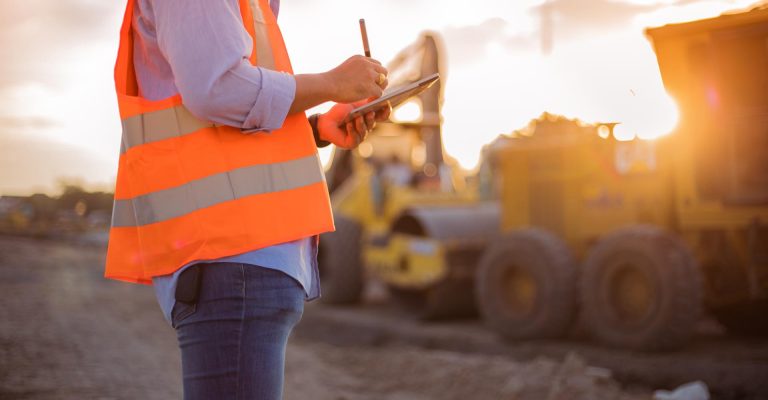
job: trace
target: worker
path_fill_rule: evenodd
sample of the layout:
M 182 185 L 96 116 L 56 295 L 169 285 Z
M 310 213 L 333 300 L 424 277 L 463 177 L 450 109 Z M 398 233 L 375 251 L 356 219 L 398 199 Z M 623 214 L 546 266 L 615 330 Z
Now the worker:
M 320 296 L 316 255 L 319 234 L 333 230 L 332 208 L 316 147 L 331 143 L 348 150 L 357 146 L 378 121 L 386 120 L 391 110 L 385 109 L 342 123 L 351 110 L 381 95 L 387 84 L 387 71 L 376 59 L 354 55 L 326 73 L 294 75 L 277 21 L 280 0 L 128 0 L 115 70 L 116 87 L 123 130 L 105 277 L 136 283 L 153 284 L 163 313 L 176 331 L 181 352 L 184 399 L 277 399 L 282 398 L 285 350 L 289 334 L 302 315 L 304 302 Z M 306 117 L 304 111 L 329 100 L 337 103 L 326 113 Z M 319 18 L 305 33 L 321 28 L 325 19 Z

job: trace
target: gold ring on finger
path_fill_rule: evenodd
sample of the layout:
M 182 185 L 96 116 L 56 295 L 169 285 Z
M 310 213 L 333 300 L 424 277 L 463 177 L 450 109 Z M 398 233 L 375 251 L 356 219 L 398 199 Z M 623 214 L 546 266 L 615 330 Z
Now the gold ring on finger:
M 386 75 L 383 73 L 379 73 L 379 74 L 377 78 L 376 83 L 380 85 L 383 84 L 386 79 Z

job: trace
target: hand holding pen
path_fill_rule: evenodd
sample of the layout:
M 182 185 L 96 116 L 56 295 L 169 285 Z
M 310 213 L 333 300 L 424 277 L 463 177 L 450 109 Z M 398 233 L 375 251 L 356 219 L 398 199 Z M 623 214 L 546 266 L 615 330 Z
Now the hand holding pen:
M 365 57 L 371 58 L 370 46 L 369 45 L 367 31 L 365 23 L 365 20 L 361 18 L 359 21 L 360 28 L 363 45 Z M 384 73 L 379 73 L 376 82 L 382 89 L 386 88 L 385 82 L 386 84 L 387 75 Z
M 333 101 L 341 103 L 351 103 L 366 99 L 379 98 L 388 84 L 387 76 L 388 72 L 386 68 L 382 66 L 380 62 L 370 57 L 370 49 L 368 45 L 367 33 L 365 27 L 365 22 L 361 18 L 360 25 L 365 56 L 357 55 L 351 57 L 328 73 L 335 84 L 338 96 L 333 98 Z
M 388 120 L 392 109 L 388 107 L 384 107 L 377 111 L 368 113 L 349 122 L 344 122 L 347 116 L 354 108 L 359 107 L 382 95 L 383 91 L 388 86 L 387 71 L 380 62 L 370 57 L 370 49 L 364 20 L 360 18 L 360 26 L 365 56 L 356 55 L 351 57 L 333 70 L 328 73 L 342 78 L 339 93 L 344 96 L 333 100 L 339 102 L 326 113 L 321 115 L 317 121 L 321 139 L 331 142 L 340 147 L 349 149 L 355 147 L 366 138 L 367 134 L 375 127 L 376 122 Z

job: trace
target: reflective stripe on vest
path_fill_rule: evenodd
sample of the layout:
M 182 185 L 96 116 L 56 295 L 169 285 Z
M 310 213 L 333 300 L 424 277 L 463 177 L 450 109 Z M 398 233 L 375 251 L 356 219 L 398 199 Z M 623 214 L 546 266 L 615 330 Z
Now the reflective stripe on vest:
M 319 159 L 315 154 L 304 158 L 279 163 L 250 166 L 233 170 L 192 181 L 184 185 L 155 192 L 129 199 L 115 201 L 112 222 L 112 227 L 135 227 L 160 222 L 188 214 L 200 209 L 249 196 L 293 189 L 317 183 L 324 182 L 324 176 L 318 167 Z
M 133 36 L 131 25 L 134 0 L 128 0 L 115 71 L 116 88 L 123 129 L 112 222 L 105 275 L 110 278 L 139 283 L 151 283 L 151 277 L 173 273 L 181 266 L 197 260 L 211 260 L 310 236 L 333 230 L 330 201 L 310 126 L 302 113 L 289 115 L 281 128 L 270 133 L 245 135 L 237 128 L 216 125 L 195 116 L 185 107 L 179 95 L 155 102 L 139 96 L 133 65 Z M 288 73 L 292 71 L 282 37 L 267 0 L 240 0 L 239 4 L 244 28 L 254 41 L 250 62 L 254 65 Z
M 132 116 L 123 120 L 122 125 L 123 129 L 122 138 L 121 155 L 131 148 L 141 145 L 190 134 L 207 127 L 212 127 L 216 124 L 196 118 L 183 104 L 174 107 Z
M 257 63 L 258 66 L 274 70 L 276 69 L 275 61 L 271 46 L 269 45 L 268 41 L 262 40 L 257 40 L 255 45 L 258 58 Z M 261 8 L 256 4 L 256 0 L 248 0 L 253 14 L 253 24 L 256 38 L 269 36 L 266 18 Z

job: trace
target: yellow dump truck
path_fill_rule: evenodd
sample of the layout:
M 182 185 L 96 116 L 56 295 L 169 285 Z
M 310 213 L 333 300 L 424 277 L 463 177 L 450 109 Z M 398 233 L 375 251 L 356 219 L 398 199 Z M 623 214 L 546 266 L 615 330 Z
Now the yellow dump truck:
M 664 84 L 680 108 L 680 125 L 670 136 L 654 141 L 617 142 L 609 133 L 611 126 L 595 126 L 592 133 L 553 128 L 527 137 L 512 138 L 498 145 L 492 156 L 500 180 L 501 234 L 488 246 L 479 265 L 476 283 L 478 306 L 487 324 L 509 338 L 553 337 L 563 334 L 578 313 L 584 329 L 603 342 L 618 346 L 645 349 L 666 349 L 680 346 L 694 330 L 703 304 L 727 327 L 736 333 L 768 332 L 768 96 L 768 10 L 760 9 L 705 20 L 650 29 L 646 32 L 654 44 Z
M 746 333 L 768 333 L 768 45 L 768 9 L 764 6 L 747 12 L 727 14 L 716 18 L 647 30 L 647 34 L 653 42 L 665 86 L 678 105 L 681 113 L 679 127 L 669 141 L 668 157 L 672 175 L 672 220 L 669 227 L 683 239 L 694 253 L 704 279 L 705 301 L 708 307 L 721 322 L 732 331 Z

